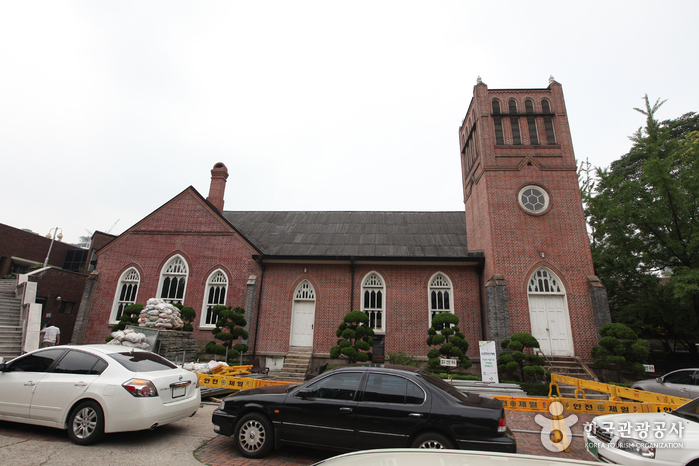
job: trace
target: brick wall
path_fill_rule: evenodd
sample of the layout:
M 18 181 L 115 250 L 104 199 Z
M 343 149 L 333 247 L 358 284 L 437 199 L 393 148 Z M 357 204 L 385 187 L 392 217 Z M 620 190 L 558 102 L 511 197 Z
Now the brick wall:
M 48 313 L 51 313 L 50 322 L 61 330 L 61 342 L 65 344 L 71 341 L 73 331 L 87 277 L 86 275 L 55 268 L 49 268 L 40 272 L 28 275 L 29 281 L 37 283 L 37 298 L 45 298 L 46 301 L 42 309 L 42 327 L 46 322 Z M 64 312 L 60 312 L 63 302 Z

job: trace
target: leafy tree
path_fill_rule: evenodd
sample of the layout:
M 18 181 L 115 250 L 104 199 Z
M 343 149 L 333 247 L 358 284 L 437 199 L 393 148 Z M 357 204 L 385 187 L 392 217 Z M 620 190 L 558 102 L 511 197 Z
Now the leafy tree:
M 627 371 L 642 375 L 645 371 L 643 364 L 650 354 L 649 343 L 645 340 L 639 339 L 635 332 L 625 325 L 620 323 L 606 323 L 600 330 L 601 339 L 598 346 L 593 347 L 592 352 L 595 367 L 616 370 L 618 381 L 621 381 L 623 371 Z
M 512 352 L 503 352 L 498 359 L 498 369 L 503 374 L 507 374 L 511 377 L 516 379 L 521 377 L 521 381 L 534 380 L 544 375 L 545 371 L 542 367 L 545 363 L 544 359 L 537 355 L 524 352 L 528 349 L 532 349 L 541 347 L 537 339 L 528 333 L 517 333 L 506 339 L 501 341 L 501 347 Z M 515 375 L 518 370 L 519 375 Z
M 179 303 L 172 304 L 179 309 L 181 318 L 184 322 L 182 330 L 185 331 L 192 332 L 194 329 L 192 323 L 196 316 L 196 312 L 193 307 L 188 306 L 184 306 Z
M 427 345 L 436 347 L 429 350 L 427 355 L 428 359 L 428 367 L 433 370 L 438 369 L 441 357 L 448 358 L 458 358 L 460 366 L 466 369 L 472 366 L 470 359 L 465 355 L 468 348 L 468 343 L 465 339 L 465 335 L 461 333 L 458 326 L 459 320 L 458 316 L 449 312 L 440 312 L 432 318 L 432 325 L 428 331 Z M 447 371 L 450 372 L 450 367 L 447 367 Z
M 132 304 L 125 307 L 122 312 L 119 322 L 112 327 L 112 331 L 124 330 L 127 325 L 132 325 L 137 326 L 140 313 L 145 307 L 141 304 Z
M 236 358 L 242 353 L 246 352 L 249 349 L 247 345 L 240 343 L 233 345 L 234 341 L 238 339 L 247 340 L 249 336 L 247 331 L 243 328 L 247 323 L 244 317 L 245 308 L 239 307 L 232 308 L 229 306 L 217 305 L 212 308 L 212 312 L 216 319 L 215 327 L 212 331 L 216 340 L 222 341 L 221 345 L 214 341 L 210 341 L 205 348 L 206 353 L 224 355 L 226 356 L 226 363 L 232 358 Z
M 592 254 L 596 272 L 607 289 L 613 320 L 626 323 L 645 337 L 688 341 L 696 332 L 699 321 L 699 115 L 690 112 L 677 119 L 660 122 L 654 116 L 663 103 L 658 100 L 652 105 L 646 95 L 644 109 L 634 109 L 646 116 L 646 125 L 630 138 L 633 143 L 630 152 L 611 164 L 609 169 L 597 169 L 597 180 L 592 189 L 582 191 L 592 236 Z M 689 350 L 696 351 L 694 345 L 688 345 Z
M 339 339 L 336 346 L 332 347 L 330 351 L 330 357 L 335 359 L 345 356 L 351 363 L 368 361 L 373 357 L 371 352 L 374 332 L 372 328 L 368 326 L 369 322 L 369 317 L 363 311 L 352 311 L 344 316 L 343 321 L 339 326 L 336 335 Z

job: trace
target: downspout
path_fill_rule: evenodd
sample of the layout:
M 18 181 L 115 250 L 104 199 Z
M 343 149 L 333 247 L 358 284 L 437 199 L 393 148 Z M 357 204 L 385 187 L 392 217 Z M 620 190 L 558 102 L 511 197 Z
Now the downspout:
M 351 258 L 351 263 L 350 267 L 351 273 L 350 294 L 350 307 L 349 312 L 353 311 L 354 309 L 354 296 L 353 292 L 354 284 L 355 269 L 354 260 L 355 259 Z
M 260 316 L 262 300 L 262 292 L 264 280 L 264 275 L 266 266 L 263 262 L 262 254 L 257 259 L 259 265 L 261 269 L 260 280 L 260 284 L 257 305 L 257 312 L 255 320 L 255 328 L 253 346 L 252 355 L 252 359 L 255 358 Z

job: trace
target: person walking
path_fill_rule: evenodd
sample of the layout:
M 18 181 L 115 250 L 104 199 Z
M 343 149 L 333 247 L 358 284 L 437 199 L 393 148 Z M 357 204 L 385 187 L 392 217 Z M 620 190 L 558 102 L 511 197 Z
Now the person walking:
M 40 348 L 51 347 L 59 344 L 60 340 L 60 329 L 53 325 L 45 327 L 40 333 L 41 341 Z

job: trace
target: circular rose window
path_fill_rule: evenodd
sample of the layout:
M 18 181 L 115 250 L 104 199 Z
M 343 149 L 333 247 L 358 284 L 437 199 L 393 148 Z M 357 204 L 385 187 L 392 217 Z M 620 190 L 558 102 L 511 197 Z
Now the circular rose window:
M 528 212 L 534 214 L 542 213 L 549 207 L 549 200 L 548 195 L 545 190 L 537 186 L 525 186 L 519 193 L 519 202 L 521 207 Z

